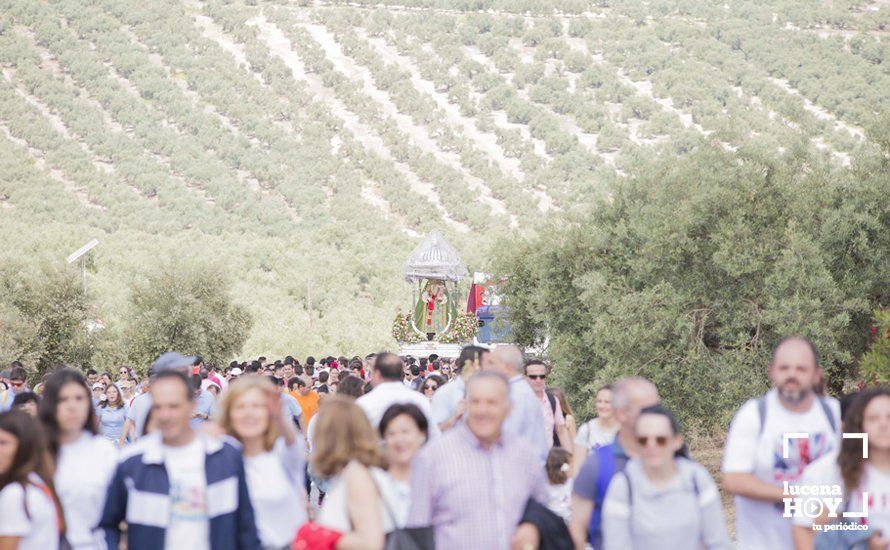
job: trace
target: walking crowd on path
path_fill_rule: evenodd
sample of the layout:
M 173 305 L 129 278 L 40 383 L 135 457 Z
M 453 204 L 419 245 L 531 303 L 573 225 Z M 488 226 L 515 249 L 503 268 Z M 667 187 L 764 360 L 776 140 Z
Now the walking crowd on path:
M 508 345 L 464 348 L 456 360 L 432 356 L 418 360 L 384 352 L 363 357 L 234 362 L 224 369 L 172 351 L 159 356 L 143 378 L 123 365 L 113 374 L 59 367 L 29 389 L 26 370 L 17 362 L 0 373 L 0 550 L 113 549 L 265 550 L 482 549 L 597 549 L 890 550 L 890 388 L 875 387 L 838 399 L 824 395 L 818 352 L 808 340 L 794 336 L 777 343 L 768 364 L 770 391 L 743 404 L 730 424 L 722 459 L 721 487 L 735 498 L 735 543 L 729 535 L 717 482 L 690 454 L 677 415 L 660 402 L 658 387 L 642 377 L 621 378 L 595 392 L 595 418 L 579 423 L 564 392 L 547 384 L 551 366 Z

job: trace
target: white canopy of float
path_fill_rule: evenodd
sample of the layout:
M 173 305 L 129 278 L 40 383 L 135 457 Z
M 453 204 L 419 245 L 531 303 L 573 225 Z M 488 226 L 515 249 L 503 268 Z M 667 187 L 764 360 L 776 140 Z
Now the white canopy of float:
M 432 230 L 414 250 L 409 256 L 405 265 L 405 280 L 412 283 L 427 279 L 440 280 L 456 282 L 468 276 L 468 270 L 461 260 L 457 252 L 437 230 Z

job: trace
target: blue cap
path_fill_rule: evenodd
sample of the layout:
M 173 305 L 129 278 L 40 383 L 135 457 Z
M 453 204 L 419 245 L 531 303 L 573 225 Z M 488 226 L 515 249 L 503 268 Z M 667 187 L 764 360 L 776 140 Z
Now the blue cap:
M 186 356 L 176 352 L 166 352 L 157 358 L 153 363 L 149 371 L 149 376 L 157 375 L 161 372 L 168 370 L 174 370 L 185 369 L 192 366 L 195 362 L 198 356 Z

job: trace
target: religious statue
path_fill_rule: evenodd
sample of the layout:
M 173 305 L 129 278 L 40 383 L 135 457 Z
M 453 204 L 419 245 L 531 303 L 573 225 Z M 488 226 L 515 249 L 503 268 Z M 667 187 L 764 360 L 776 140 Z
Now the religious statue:
M 431 342 L 438 341 L 452 329 L 458 317 L 456 283 L 467 275 L 467 270 L 456 252 L 438 231 L 432 230 L 414 250 L 407 260 L 405 267 L 405 280 L 416 284 L 413 305 L 413 313 L 407 327 L 415 336 L 420 336 Z
M 415 317 L 419 331 L 425 334 L 428 340 L 432 340 L 436 334 L 442 334 L 448 327 L 451 320 L 448 301 L 448 294 L 443 280 L 427 280 L 425 286 L 415 307 Z

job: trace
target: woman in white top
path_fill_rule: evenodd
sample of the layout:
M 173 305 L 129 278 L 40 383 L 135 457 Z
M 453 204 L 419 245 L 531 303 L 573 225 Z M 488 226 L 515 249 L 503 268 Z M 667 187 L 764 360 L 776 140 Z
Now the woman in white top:
M 845 534 L 841 531 L 824 531 L 819 533 L 813 529 L 814 523 L 821 525 L 829 522 L 860 523 L 868 527 L 867 531 L 855 532 L 868 542 L 868 548 L 890 549 L 890 388 L 884 387 L 865 390 L 855 397 L 844 417 L 843 433 L 867 434 L 868 458 L 864 458 L 863 438 L 848 438 L 842 440 L 840 450 L 837 454 L 825 456 L 807 466 L 799 483 L 802 487 L 838 489 L 840 496 L 827 497 L 841 499 L 836 512 L 837 518 L 829 517 L 827 510 L 816 520 L 803 514 L 798 518 L 794 518 L 793 537 L 796 547 L 801 550 L 813 548 L 815 537 L 833 537 Z M 867 517 L 843 517 L 844 512 L 860 515 L 867 506 Z
M 410 486 L 411 466 L 414 458 L 428 439 L 428 422 L 420 408 L 412 404 L 394 404 L 386 410 L 380 421 L 379 430 L 384 442 L 386 455 L 389 464 L 385 473 L 375 469 L 371 470 L 383 498 L 384 510 L 390 516 L 395 528 L 402 528 L 406 525 L 410 504 Z
M 13 410 L 0 414 L 0 548 L 23 550 L 58 550 L 60 538 L 64 533 L 64 523 L 60 524 L 61 508 L 52 486 L 52 478 L 46 458 L 46 446 L 42 431 L 36 421 L 22 411 Z
M 54 477 L 55 488 L 64 511 L 67 539 L 72 548 L 79 550 L 90 550 L 104 547 L 104 539 L 101 532 L 94 530 L 101 516 L 105 501 L 107 489 L 117 464 L 117 451 L 112 443 L 97 433 L 97 420 L 92 404 L 90 390 L 82 374 L 72 369 L 65 368 L 55 372 L 47 380 L 39 408 L 39 416 L 47 436 L 48 447 L 56 465 Z
M 379 439 L 363 410 L 349 398 L 333 395 L 324 401 L 319 412 L 312 457 L 312 468 L 316 474 L 332 478 L 327 495 L 316 520 L 319 525 L 342 533 L 336 545 L 337 550 L 376 550 L 384 548 L 386 533 L 394 529 L 393 522 L 384 511 L 378 487 L 373 476 L 380 476 L 386 461 L 379 444 Z
M 595 404 L 597 416 L 584 424 L 580 427 L 574 440 L 573 471 L 575 476 L 589 453 L 602 446 L 608 445 L 614 441 L 619 428 L 619 424 L 613 413 L 612 402 L 612 385 L 606 385 L 597 391 Z
M 303 488 L 303 474 L 305 462 L 305 443 L 297 433 L 294 423 L 283 416 L 280 398 L 281 394 L 268 377 L 251 375 L 242 377 L 231 383 L 220 404 L 219 421 L 224 431 L 239 441 L 242 447 L 248 487 L 261 542 L 264 549 L 284 549 L 289 547 L 298 530 L 308 519 L 306 497 Z

